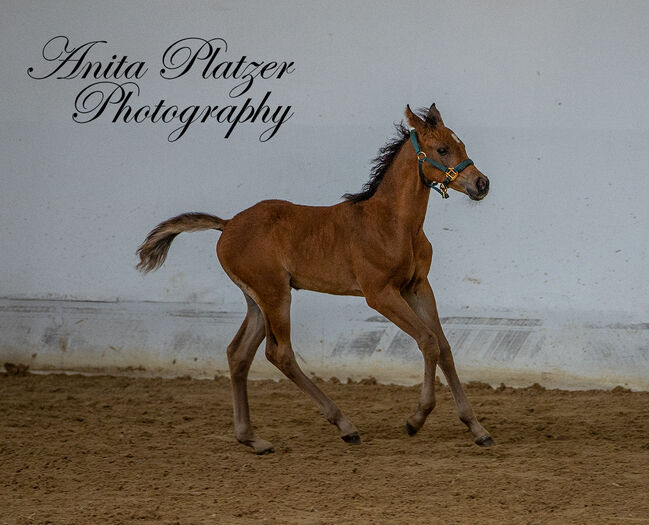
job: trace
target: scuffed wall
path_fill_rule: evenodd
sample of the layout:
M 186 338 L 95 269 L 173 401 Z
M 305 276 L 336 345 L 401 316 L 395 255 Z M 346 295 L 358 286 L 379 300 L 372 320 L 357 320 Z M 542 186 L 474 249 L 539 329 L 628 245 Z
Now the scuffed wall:
M 294 2 L 192 2 L 62 3 L 5 1 L 0 26 L 1 125 L 0 130 L 0 295 L 3 299 L 1 358 L 28 361 L 37 353 L 34 367 L 90 368 L 140 366 L 167 371 L 171 354 L 213 356 L 204 363 L 209 372 L 223 368 L 223 352 L 244 308 L 240 293 L 223 272 L 213 252 L 218 232 L 189 233 L 176 239 L 164 268 L 144 278 L 134 270 L 136 247 L 155 223 L 184 211 L 205 211 L 228 217 L 266 197 L 316 205 L 336 203 L 344 192 L 358 191 L 368 176 L 370 160 L 389 138 L 407 103 L 419 107 L 436 101 L 447 123 L 466 142 L 469 155 L 491 180 L 490 196 L 477 204 L 456 193 L 447 202 L 432 196 L 425 228 L 435 249 L 430 278 L 459 362 L 494 382 L 509 369 L 533 370 L 539 378 L 582 375 L 589 384 L 623 382 L 643 387 L 633 374 L 647 371 L 649 294 L 646 283 L 649 212 L 644 193 L 649 156 L 648 45 L 649 7 L 643 3 L 435 3 L 398 3 L 326 2 L 317 5 Z M 417 363 L 416 350 L 401 334 L 388 331 L 358 299 L 300 294 L 294 301 L 294 338 L 315 363 L 313 373 L 376 374 L 387 380 L 415 376 L 397 362 Z M 59 59 L 46 42 L 63 35 L 72 47 L 97 40 L 86 58 L 106 67 L 109 62 L 145 63 L 146 73 L 108 81 L 138 83 L 131 105 L 218 106 L 268 106 L 269 112 L 235 126 L 226 140 L 229 124 L 216 117 L 192 124 L 179 139 L 169 142 L 175 123 L 111 121 L 120 104 L 112 104 L 101 117 L 83 124 L 77 98 L 97 79 L 45 77 Z M 258 76 L 244 94 L 231 97 L 239 81 L 195 68 L 171 80 L 164 51 L 186 37 L 226 42 L 215 60 L 293 63 L 290 74 Z M 210 328 L 164 312 L 168 302 L 172 310 L 220 311 Z M 86 318 L 78 317 L 89 301 L 104 305 Z M 25 311 L 23 301 L 64 312 Z M 291 109 L 268 141 L 259 137 Z M 67 341 L 66 351 L 56 350 L 59 338 Z M 109 349 L 129 347 L 127 357 Z

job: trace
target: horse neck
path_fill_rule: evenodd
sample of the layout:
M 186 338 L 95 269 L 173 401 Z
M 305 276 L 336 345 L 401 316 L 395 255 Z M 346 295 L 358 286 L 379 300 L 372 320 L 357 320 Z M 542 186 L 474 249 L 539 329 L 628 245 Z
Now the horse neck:
M 374 206 L 379 214 L 388 215 L 397 220 L 399 225 L 406 229 L 415 233 L 422 228 L 426 213 L 430 193 L 430 189 L 422 184 L 418 171 L 418 165 L 415 151 L 409 141 L 405 141 L 399 152 L 385 174 L 375 193 L 368 201 L 368 205 Z

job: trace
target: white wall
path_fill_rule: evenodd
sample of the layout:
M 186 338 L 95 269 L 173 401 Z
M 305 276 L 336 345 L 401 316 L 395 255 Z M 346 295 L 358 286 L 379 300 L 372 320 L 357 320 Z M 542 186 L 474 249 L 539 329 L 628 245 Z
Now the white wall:
M 3 1 L 0 22 L 0 159 L 0 298 L 21 299 L 209 303 L 225 311 L 243 311 L 239 290 L 226 277 L 214 255 L 215 231 L 177 237 L 164 269 L 145 278 L 134 272 L 135 250 L 148 231 L 161 220 L 184 211 L 205 211 L 228 217 L 264 198 L 281 198 L 308 204 L 334 204 L 344 192 L 359 190 L 368 175 L 368 163 L 401 118 L 406 103 L 419 107 L 436 101 L 446 121 L 466 142 L 470 156 L 491 181 L 490 197 L 477 204 L 456 193 L 447 201 L 431 197 L 426 228 L 435 250 L 431 279 L 443 314 L 571 319 L 581 326 L 623 326 L 639 332 L 638 363 L 649 363 L 646 324 L 649 314 L 647 277 L 649 208 L 645 197 L 649 162 L 649 5 L 645 2 L 373 2 L 146 2 L 41 2 Z M 271 141 L 259 142 L 260 126 L 242 125 L 225 141 L 223 125 L 197 123 L 180 141 L 167 142 L 170 126 L 113 124 L 106 118 L 84 125 L 72 121 L 75 95 L 91 82 L 78 79 L 31 79 L 26 70 L 48 71 L 41 54 L 44 43 L 55 35 L 67 35 L 74 44 L 107 39 L 92 56 L 107 61 L 112 54 L 146 61 L 150 71 L 139 81 L 143 105 L 166 99 L 180 105 L 226 103 L 232 82 L 189 76 L 169 82 L 158 75 L 163 50 L 182 37 L 224 38 L 229 44 L 228 56 L 295 61 L 295 72 L 282 79 L 256 82 L 250 95 L 259 98 L 269 89 L 276 104 L 292 105 L 294 115 Z M 358 298 L 323 298 L 300 292 L 293 303 L 298 335 L 306 343 L 327 336 L 327 321 L 309 320 L 300 310 L 331 312 L 348 306 L 371 316 Z

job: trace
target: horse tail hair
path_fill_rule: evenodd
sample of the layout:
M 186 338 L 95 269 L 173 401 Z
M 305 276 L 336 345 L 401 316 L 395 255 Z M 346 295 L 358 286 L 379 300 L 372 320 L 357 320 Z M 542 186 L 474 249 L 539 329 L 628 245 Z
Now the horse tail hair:
M 192 212 L 179 215 L 161 223 L 154 228 L 137 250 L 140 261 L 135 268 L 143 273 L 158 269 L 165 261 L 170 246 L 175 237 L 180 233 L 212 229 L 222 231 L 229 221 L 209 214 Z

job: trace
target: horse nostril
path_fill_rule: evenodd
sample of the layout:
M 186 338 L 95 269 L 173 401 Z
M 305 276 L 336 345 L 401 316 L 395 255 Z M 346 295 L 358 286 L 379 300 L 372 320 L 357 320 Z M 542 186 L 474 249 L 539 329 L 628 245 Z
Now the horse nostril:
M 489 187 L 489 181 L 486 177 L 482 176 L 481 176 L 477 178 L 476 184 L 477 188 L 480 193 L 485 193 L 488 191 Z

